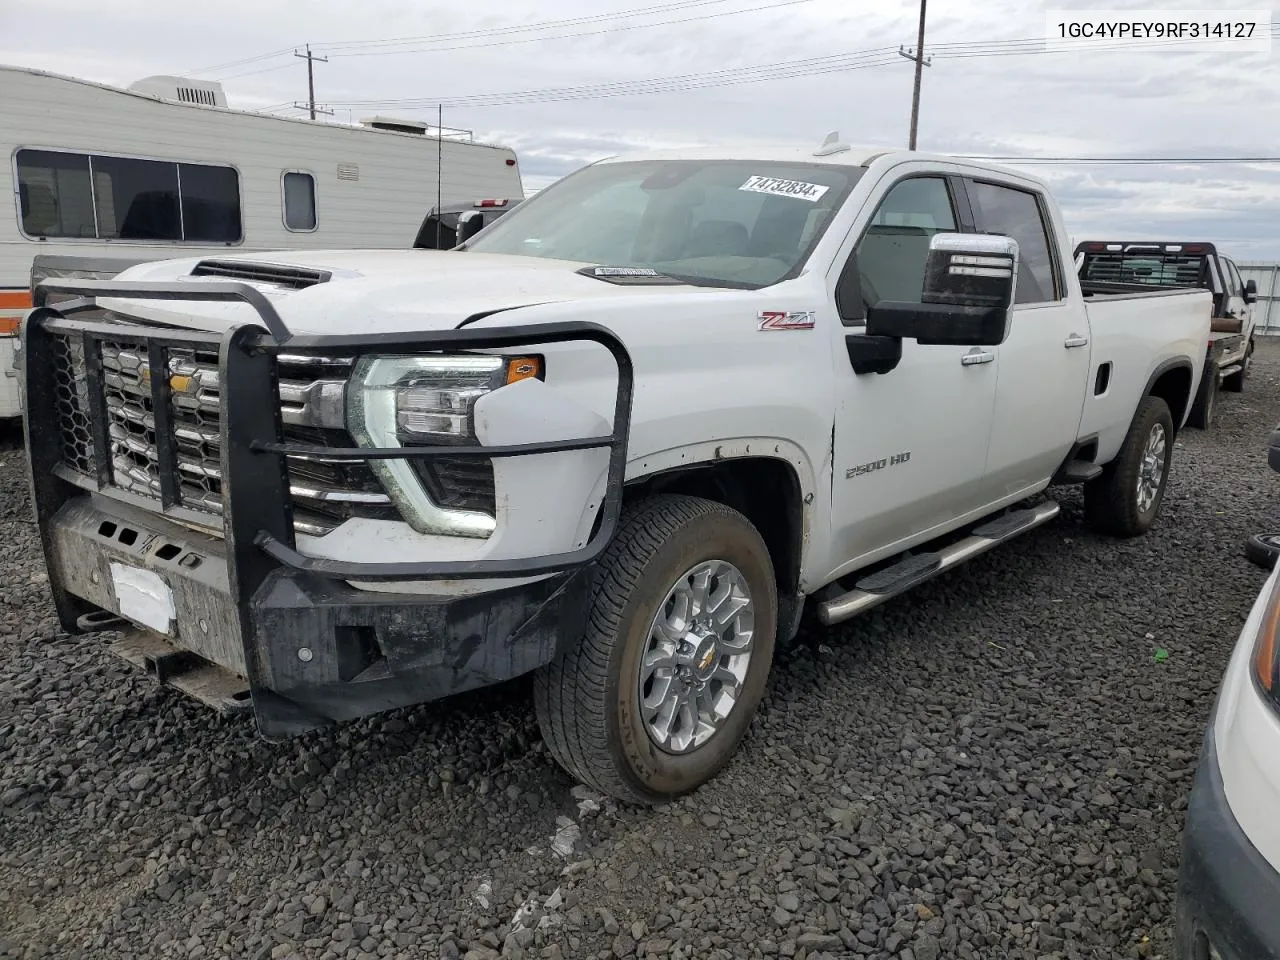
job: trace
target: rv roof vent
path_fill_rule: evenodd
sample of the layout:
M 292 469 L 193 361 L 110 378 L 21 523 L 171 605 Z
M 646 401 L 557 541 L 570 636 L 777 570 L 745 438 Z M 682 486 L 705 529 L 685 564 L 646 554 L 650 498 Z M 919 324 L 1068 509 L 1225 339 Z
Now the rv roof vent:
M 416 121 L 382 117 L 377 117 L 361 119 L 360 124 L 368 128 L 421 135 L 425 135 L 428 129 L 428 125 Z
M 179 102 L 211 106 L 226 107 L 227 101 L 221 84 L 217 82 L 170 76 L 150 76 L 134 83 L 127 89 L 131 91 Z

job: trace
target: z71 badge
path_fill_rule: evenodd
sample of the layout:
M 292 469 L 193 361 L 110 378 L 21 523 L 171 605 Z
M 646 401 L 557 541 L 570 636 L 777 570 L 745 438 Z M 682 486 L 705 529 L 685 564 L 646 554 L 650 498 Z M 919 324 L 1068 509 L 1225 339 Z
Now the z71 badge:
M 762 311 L 759 315 L 759 330 L 763 331 L 772 330 L 805 330 L 812 329 L 815 324 L 815 315 L 813 311 Z

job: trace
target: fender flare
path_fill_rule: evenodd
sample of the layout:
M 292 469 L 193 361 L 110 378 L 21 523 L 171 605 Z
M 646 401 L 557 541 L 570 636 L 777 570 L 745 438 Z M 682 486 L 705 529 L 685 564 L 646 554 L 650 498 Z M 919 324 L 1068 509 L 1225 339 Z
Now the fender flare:
M 1167 373 L 1176 369 L 1186 369 L 1192 374 L 1193 382 L 1188 392 L 1180 422 L 1175 425 L 1175 430 L 1180 430 L 1185 424 L 1190 413 L 1198 383 L 1194 382 L 1194 363 L 1188 358 L 1184 356 L 1168 359 L 1158 365 L 1149 377 L 1140 396 L 1141 399 L 1152 395 L 1152 390 L 1156 382 Z M 1208 361 L 1202 371 L 1201 380 L 1208 369 Z

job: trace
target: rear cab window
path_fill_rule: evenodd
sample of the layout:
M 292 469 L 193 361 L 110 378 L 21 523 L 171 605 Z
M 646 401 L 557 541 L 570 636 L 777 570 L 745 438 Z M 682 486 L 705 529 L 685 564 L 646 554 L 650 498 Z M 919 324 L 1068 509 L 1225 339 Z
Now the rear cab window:
M 1042 198 L 1037 192 L 1010 185 L 970 179 L 966 181 L 966 189 L 979 232 L 1011 236 L 1019 245 L 1019 265 L 1015 296 L 1015 304 L 1030 304 L 1056 301 L 1065 296 L 1065 286 L 1062 281 L 1060 265 Z

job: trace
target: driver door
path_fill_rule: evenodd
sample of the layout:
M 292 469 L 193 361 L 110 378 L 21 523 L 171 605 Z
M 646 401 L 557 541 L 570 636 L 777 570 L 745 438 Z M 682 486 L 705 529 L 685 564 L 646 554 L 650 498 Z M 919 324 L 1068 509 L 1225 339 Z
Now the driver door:
M 844 338 L 863 336 L 864 321 L 847 321 L 833 349 L 838 400 L 833 445 L 832 535 L 839 570 L 902 550 L 928 532 L 934 534 L 990 501 L 984 482 L 999 367 L 999 348 L 926 345 L 903 339 L 901 362 L 887 374 L 855 374 Z M 864 306 L 883 300 L 920 301 L 930 237 L 939 232 L 958 232 L 961 228 L 950 183 L 940 176 L 909 176 L 897 181 L 886 193 L 854 250 Z

